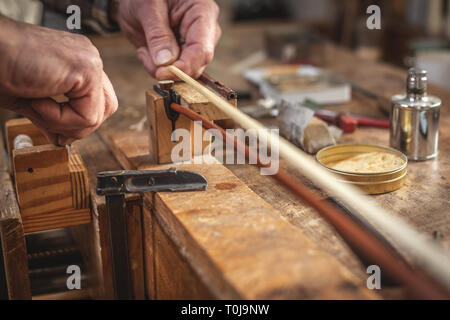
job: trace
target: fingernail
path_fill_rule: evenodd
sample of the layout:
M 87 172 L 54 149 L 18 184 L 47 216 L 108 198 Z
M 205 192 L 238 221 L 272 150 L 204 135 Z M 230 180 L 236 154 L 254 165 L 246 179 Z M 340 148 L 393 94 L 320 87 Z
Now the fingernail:
M 163 49 L 157 53 L 155 60 L 155 64 L 158 65 L 163 65 L 169 63 L 172 58 L 172 53 L 167 49 Z

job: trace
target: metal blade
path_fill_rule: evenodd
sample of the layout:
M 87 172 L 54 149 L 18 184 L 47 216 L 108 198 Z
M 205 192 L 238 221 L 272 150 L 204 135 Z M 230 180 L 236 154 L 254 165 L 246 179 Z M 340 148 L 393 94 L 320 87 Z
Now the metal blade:
M 207 186 L 207 180 L 201 175 L 197 173 L 171 168 L 167 170 L 140 170 L 138 171 L 128 170 L 101 172 L 98 175 L 97 193 L 100 195 L 119 193 L 159 192 L 166 191 L 170 192 L 191 191 L 196 191 L 205 190 Z

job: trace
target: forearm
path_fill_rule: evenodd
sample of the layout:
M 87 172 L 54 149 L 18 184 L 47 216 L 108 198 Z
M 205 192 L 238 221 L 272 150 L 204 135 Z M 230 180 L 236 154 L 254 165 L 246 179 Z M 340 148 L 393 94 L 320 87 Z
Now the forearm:
M 13 85 L 14 69 L 15 63 L 17 58 L 20 53 L 21 43 L 23 42 L 24 32 L 23 28 L 25 24 L 14 21 L 0 14 L 0 108 L 9 109 L 15 111 L 18 105 L 22 101 L 18 96 L 18 91 L 17 87 Z

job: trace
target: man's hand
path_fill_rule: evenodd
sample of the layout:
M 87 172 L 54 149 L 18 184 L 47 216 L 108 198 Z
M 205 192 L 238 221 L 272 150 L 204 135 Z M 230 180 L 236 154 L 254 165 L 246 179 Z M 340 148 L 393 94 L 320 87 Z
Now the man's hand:
M 103 71 L 102 61 L 97 50 L 89 40 L 83 36 L 12 21 L 0 16 L 0 96 L 7 97 L 14 102 L 12 106 L 5 106 L 22 115 L 27 117 L 44 132 L 54 144 L 63 145 L 86 136 L 99 127 L 101 123 L 116 111 L 118 104 L 112 85 L 107 76 Z M 69 99 L 68 103 L 61 105 L 48 97 L 64 95 Z
M 172 63 L 191 76 L 196 78 L 200 76 L 208 63 L 213 59 L 214 49 L 221 35 L 221 31 L 217 21 L 219 10 L 214 0 L 121 0 L 117 19 L 123 31 L 137 48 L 137 57 L 151 74 L 159 79 L 173 78 L 172 74 L 163 67 Z

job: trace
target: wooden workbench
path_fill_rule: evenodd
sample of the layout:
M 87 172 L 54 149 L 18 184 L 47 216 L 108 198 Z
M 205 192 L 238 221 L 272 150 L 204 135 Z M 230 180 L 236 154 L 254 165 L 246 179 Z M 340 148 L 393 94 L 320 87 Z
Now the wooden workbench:
M 282 292 L 273 293 L 273 297 L 286 298 L 395 298 L 404 296 L 401 289 L 393 287 L 370 293 L 366 288 L 367 275 L 362 264 L 331 227 L 313 210 L 304 205 L 284 188 L 269 177 L 260 175 L 256 167 L 244 165 L 226 165 L 229 170 L 277 211 L 280 220 L 287 221 L 293 226 L 293 230 L 316 246 L 323 256 L 324 261 L 331 261 L 330 265 L 316 266 L 325 269 L 324 274 L 328 274 L 328 268 L 339 267 L 339 277 L 346 272 L 344 278 L 351 280 L 341 282 L 348 286 L 345 297 L 340 295 L 342 291 L 338 287 L 325 294 L 317 292 L 297 290 L 287 295 Z M 86 139 L 75 143 L 89 170 L 91 186 L 95 185 L 96 171 L 117 169 L 120 162 L 115 160 L 108 142 L 112 133 L 131 131 L 138 135 L 147 136 L 147 127 L 142 121 L 145 117 L 145 93 L 156 81 L 149 76 L 135 57 L 135 49 L 121 35 L 104 38 L 91 38 L 103 57 L 105 70 L 114 85 L 120 104 L 118 112 L 103 124 L 98 131 Z M 450 132 L 450 113 L 448 109 L 450 91 L 430 84 L 429 92 L 438 96 L 443 100 L 441 117 L 438 159 L 409 164 L 407 180 L 403 188 L 390 194 L 374 196 L 378 202 L 396 215 L 403 217 L 420 231 L 439 242 L 444 247 L 450 250 L 450 218 L 448 211 L 450 200 Z M 339 74 L 367 89 L 385 98 L 404 91 L 405 70 L 382 64 L 361 60 L 345 50 L 333 48 L 334 59 L 322 67 Z M 229 73 L 230 66 L 263 47 L 262 31 L 269 26 L 247 24 L 224 28 L 224 35 L 217 48 L 215 61 L 207 68 L 210 74 L 236 90 L 251 89 L 240 76 Z M 328 107 L 333 110 L 346 111 L 373 116 L 382 116 L 376 101 L 354 90 L 352 102 L 342 105 Z M 384 129 L 359 129 L 353 134 L 344 135 L 340 142 L 357 142 L 388 145 L 388 131 Z M 181 248 L 170 242 L 165 267 L 181 272 L 196 274 L 194 265 L 175 252 Z M 229 295 L 212 294 L 205 283 L 198 285 L 199 297 L 255 297 L 241 292 Z M 183 268 L 176 267 L 173 257 L 183 260 Z M 103 266 L 104 277 L 110 277 L 107 264 Z M 103 257 L 94 256 L 94 260 L 108 259 L 107 254 L 102 250 Z M 299 253 L 298 260 L 307 262 L 308 257 Z M 150 267 L 148 257 L 143 256 L 144 267 Z M 178 297 L 170 294 L 160 294 L 152 297 Z M 138 152 L 135 161 L 146 158 Z M 142 271 L 138 272 L 137 281 L 142 278 Z M 188 281 L 202 281 L 198 278 L 189 278 Z M 227 283 L 234 283 L 240 279 L 232 279 Z M 260 268 L 273 268 L 273 265 L 262 266 Z M 146 286 L 155 285 L 147 280 Z M 233 292 L 232 288 L 227 288 L 228 292 Z M 101 198 L 95 199 L 101 204 Z M 309 284 L 306 278 L 303 283 Z

